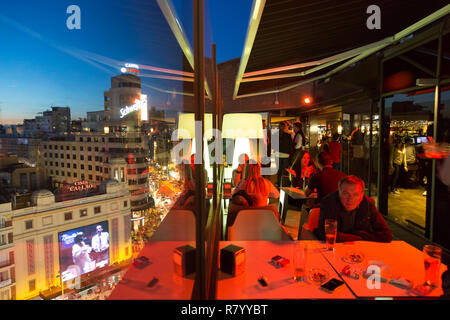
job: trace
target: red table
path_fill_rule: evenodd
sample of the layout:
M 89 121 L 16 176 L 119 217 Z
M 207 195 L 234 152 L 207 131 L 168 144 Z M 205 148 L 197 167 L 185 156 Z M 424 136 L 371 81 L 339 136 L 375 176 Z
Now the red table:
M 195 242 L 183 241 L 151 241 L 146 243 L 139 256 L 145 256 L 149 259 L 150 264 L 141 269 L 135 267 L 131 265 L 121 280 L 117 285 L 107 300 L 190 300 L 193 290 L 195 274 L 192 274 L 185 277 L 181 277 L 174 272 L 173 257 L 173 252 L 175 248 L 188 244 L 195 247 Z M 146 286 L 155 276 L 158 280 L 158 283 L 152 287 Z
M 411 281 L 416 286 L 424 283 L 425 272 L 422 252 L 414 247 L 403 241 L 393 241 L 390 243 L 383 243 L 363 241 L 357 241 L 352 244 L 344 243 L 340 243 L 336 244 L 335 251 L 324 251 L 323 255 L 338 273 L 347 265 L 350 265 L 357 269 L 365 270 L 370 261 L 377 261 L 382 263 L 391 270 L 386 269 L 387 280 L 391 277 L 401 276 Z M 358 298 L 381 297 L 424 297 L 414 294 L 408 290 L 399 288 L 388 283 L 380 282 L 379 288 L 375 285 L 368 285 L 366 278 L 354 279 L 344 276 L 343 279 Z M 343 259 L 348 253 L 357 253 L 359 252 L 364 255 L 364 259 L 361 263 L 353 264 L 346 263 Z M 443 294 L 441 286 L 441 281 L 438 286 L 426 296 L 429 297 L 437 297 Z M 441 262 L 440 275 L 448 268 Z
M 220 248 L 233 244 L 245 248 L 246 252 L 246 264 L 244 273 L 235 277 L 219 271 L 217 287 L 217 299 L 228 299 L 232 300 L 237 299 L 355 299 L 355 297 L 348 288 L 344 285 L 338 290 L 332 294 L 327 293 L 319 289 L 318 285 L 313 284 L 308 281 L 298 282 L 293 279 L 293 275 L 292 254 L 295 241 L 224 241 L 220 243 Z M 322 268 L 329 273 L 330 278 L 334 277 L 339 279 L 339 277 L 318 249 L 322 244 L 316 241 L 307 241 L 309 247 L 308 260 L 306 264 L 307 272 L 311 267 Z M 282 268 L 277 268 L 269 263 L 272 257 L 278 255 L 287 258 L 291 261 L 288 265 Z M 263 287 L 258 284 L 257 279 L 264 275 L 269 281 L 269 287 Z

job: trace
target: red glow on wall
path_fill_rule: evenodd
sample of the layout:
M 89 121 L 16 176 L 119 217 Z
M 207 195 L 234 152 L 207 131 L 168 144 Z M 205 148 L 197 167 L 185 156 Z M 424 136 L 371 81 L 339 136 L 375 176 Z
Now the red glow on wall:
M 384 90 L 385 92 L 394 91 L 414 86 L 415 82 L 415 78 L 411 72 L 406 71 L 402 71 L 393 74 L 385 78 L 384 83 Z

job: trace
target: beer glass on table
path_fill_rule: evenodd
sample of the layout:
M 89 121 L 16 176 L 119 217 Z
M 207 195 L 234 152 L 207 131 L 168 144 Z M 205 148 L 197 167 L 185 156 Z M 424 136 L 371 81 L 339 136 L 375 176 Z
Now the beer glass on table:
M 336 242 L 337 230 L 337 220 L 333 219 L 325 219 L 325 228 L 326 246 L 327 250 L 334 250 L 334 247 Z
M 293 250 L 294 250 L 293 255 L 294 280 L 299 281 L 304 281 L 306 278 L 306 272 L 305 274 L 308 250 L 308 246 L 304 243 L 300 242 L 295 242 Z
M 437 286 L 439 279 L 439 272 L 442 254 L 442 249 L 439 247 L 431 245 L 425 245 L 423 248 L 423 252 L 425 272 L 425 284 L 431 286 Z

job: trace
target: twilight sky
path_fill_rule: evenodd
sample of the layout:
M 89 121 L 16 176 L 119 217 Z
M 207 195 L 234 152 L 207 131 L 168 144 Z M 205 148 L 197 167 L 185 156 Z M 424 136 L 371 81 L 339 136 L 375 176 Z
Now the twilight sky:
M 152 30 L 160 30 L 155 26 L 157 5 L 146 0 L 18 0 L 18 1 L 0 1 L 0 40 L 2 44 L 0 52 L 0 123 L 5 124 L 21 123 L 23 119 L 32 118 L 53 106 L 70 106 L 73 118 L 85 117 L 87 111 L 103 110 L 103 92 L 109 89 L 111 76 L 119 74 L 123 62 L 129 62 L 144 65 L 168 67 L 162 64 L 173 56 L 172 67 L 181 71 L 181 59 L 177 53 L 162 46 L 161 36 Z M 208 0 L 206 5 L 209 16 L 205 20 L 206 37 L 217 44 L 217 61 L 221 62 L 241 56 L 247 30 L 252 0 Z M 192 30 L 192 3 L 187 0 L 172 0 L 181 24 L 193 47 Z M 81 8 L 81 30 L 69 30 L 66 25 L 66 21 L 70 14 L 66 13 L 67 7 L 74 4 Z M 142 80 L 151 85 L 151 79 Z

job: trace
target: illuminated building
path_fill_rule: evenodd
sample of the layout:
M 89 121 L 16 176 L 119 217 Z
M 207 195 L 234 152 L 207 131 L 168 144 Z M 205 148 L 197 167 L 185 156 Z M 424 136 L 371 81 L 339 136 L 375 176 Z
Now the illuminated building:
M 70 237 L 83 234 L 85 244 L 94 248 L 95 229 L 99 225 L 103 225 L 103 231 L 109 232 L 109 247 L 105 250 L 107 259 L 103 260 L 102 264 L 97 263 L 91 253 L 89 262 L 92 267 L 89 271 L 82 274 L 80 279 L 81 283 L 103 268 L 131 258 L 130 211 L 130 194 L 124 185 L 114 180 L 108 179 L 101 184 L 98 192 L 93 192 L 87 195 L 81 194 L 64 201 L 61 196 L 56 196 L 48 190 L 40 190 L 33 193 L 30 205 L 20 209 L 14 209 L 11 203 L 0 204 L 0 237 L 7 234 L 5 243 L 0 243 L 0 271 L 3 281 L 0 281 L 0 298 L 9 299 L 28 299 L 38 296 L 41 291 L 60 286 L 59 269 L 67 279 L 67 270 L 75 264 L 73 249 L 74 243 L 70 244 Z M 68 248 L 63 247 L 69 242 Z
M 128 184 L 131 195 L 131 207 L 134 218 L 143 217 L 151 204 L 149 203 L 148 168 L 148 137 L 141 129 L 142 124 L 147 118 L 147 104 L 145 95 L 141 95 L 140 78 L 131 74 L 123 74 L 111 78 L 111 88 L 105 92 L 104 111 L 88 112 L 88 119 L 83 125 L 83 131 L 55 139 L 41 140 L 39 166 L 45 168 L 47 176 L 51 178 L 55 187 L 61 189 L 66 185 L 70 185 L 82 181 L 86 181 L 90 184 L 97 186 L 101 184 L 104 179 L 111 177 Z

